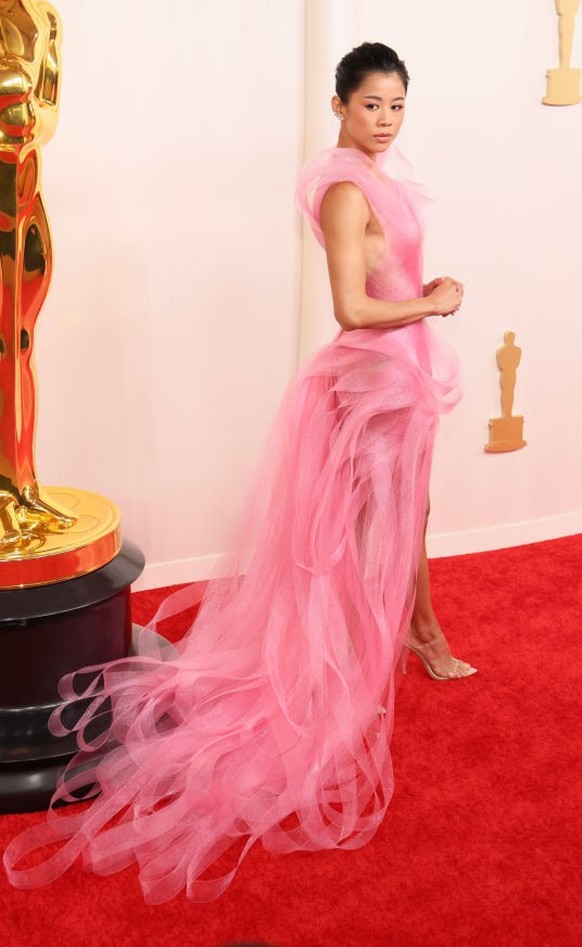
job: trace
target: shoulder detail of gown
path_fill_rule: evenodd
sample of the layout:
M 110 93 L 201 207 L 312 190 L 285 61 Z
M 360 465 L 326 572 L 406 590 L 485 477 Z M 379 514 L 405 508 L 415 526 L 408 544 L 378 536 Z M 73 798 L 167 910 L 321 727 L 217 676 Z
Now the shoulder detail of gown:
M 413 180 L 412 167 L 394 145 L 387 152 L 372 158 L 357 149 L 335 147 L 327 149 L 306 162 L 300 173 L 296 194 L 297 205 L 309 223 L 318 241 L 324 247 L 324 239 L 319 222 L 319 215 L 322 199 L 328 187 L 335 183 L 350 182 L 359 187 L 385 230 L 399 227 L 403 203 L 407 212 L 414 211 L 422 236 L 427 208 L 431 200 L 423 187 Z

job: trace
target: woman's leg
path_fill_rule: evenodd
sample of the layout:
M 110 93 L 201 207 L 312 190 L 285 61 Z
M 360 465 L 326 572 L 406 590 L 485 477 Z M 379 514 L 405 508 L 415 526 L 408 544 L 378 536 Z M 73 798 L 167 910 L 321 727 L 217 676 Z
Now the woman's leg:
M 448 643 L 440 626 L 432 605 L 430 586 L 429 566 L 424 540 L 418 569 L 415 605 L 412 618 L 409 641 L 414 648 L 431 666 L 437 675 L 453 678 L 468 676 L 476 671 L 471 666 L 455 658 L 451 654 Z M 427 511 L 427 521 L 430 505 Z

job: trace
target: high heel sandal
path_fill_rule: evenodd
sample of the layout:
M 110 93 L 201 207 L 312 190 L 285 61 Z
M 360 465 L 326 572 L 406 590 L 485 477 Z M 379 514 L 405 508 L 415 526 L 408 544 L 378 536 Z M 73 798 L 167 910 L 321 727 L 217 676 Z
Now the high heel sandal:
M 457 680 L 471 676 L 478 671 L 467 663 L 452 657 L 455 673 L 448 675 L 442 675 L 438 673 L 427 658 L 413 645 L 405 642 L 402 650 L 401 663 L 402 674 L 406 676 L 407 670 L 408 651 L 411 651 L 421 660 L 429 676 L 435 680 Z

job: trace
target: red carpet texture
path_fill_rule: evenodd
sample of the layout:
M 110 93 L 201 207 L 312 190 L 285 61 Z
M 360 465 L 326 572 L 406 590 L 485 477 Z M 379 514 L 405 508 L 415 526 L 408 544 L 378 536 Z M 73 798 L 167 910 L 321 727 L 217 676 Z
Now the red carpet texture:
M 493 553 L 437 560 L 432 565 L 435 605 L 457 654 L 475 664 L 480 674 L 459 682 L 432 682 L 413 656 L 399 692 L 393 746 L 397 788 L 386 819 L 374 840 L 361 851 L 271 856 L 256 845 L 224 898 L 201 907 L 181 897 L 160 907 L 144 906 L 133 868 L 111 878 L 97 878 L 76 867 L 47 890 L 16 892 L 0 877 L 0 947 L 147 947 L 160 944 L 217 947 L 226 943 L 263 941 L 281 947 L 514 947 L 573 947 L 582 943 L 581 865 L 582 780 L 580 695 L 582 691 L 581 617 L 582 607 L 582 535 Z M 42 815 L 0 816 L 0 844 L 2 848 L 16 831 L 41 819 Z M 134 619 L 145 624 L 164 592 L 136 593 Z M 177 637 L 184 629 L 166 628 L 167 635 Z

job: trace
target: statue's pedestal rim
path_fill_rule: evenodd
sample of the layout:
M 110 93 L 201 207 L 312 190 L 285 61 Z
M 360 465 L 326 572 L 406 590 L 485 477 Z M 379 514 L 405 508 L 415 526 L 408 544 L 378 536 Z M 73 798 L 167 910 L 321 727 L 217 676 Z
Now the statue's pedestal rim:
M 91 606 L 117 594 L 120 590 L 134 582 L 142 572 L 145 564 L 143 554 L 135 544 L 125 538 L 118 554 L 106 565 L 84 576 L 77 577 L 62 583 L 55 583 L 30 588 L 0 589 L 0 629 L 4 623 L 19 623 L 63 614 Z
M 499 453 L 517 451 L 527 446 L 527 441 L 523 440 L 519 443 L 504 441 L 498 441 L 485 445 L 484 451 L 491 453 Z
M 40 528 L 37 540 L 33 531 L 30 542 L 13 550 L 0 549 L 0 589 L 32 588 L 77 578 L 99 569 L 114 559 L 121 549 L 120 512 L 115 503 L 100 495 L 76 488 L 56 487 L 42 488 L 43 497 L 70 512 L 77 519 L 73 525 L 65 529 Z

